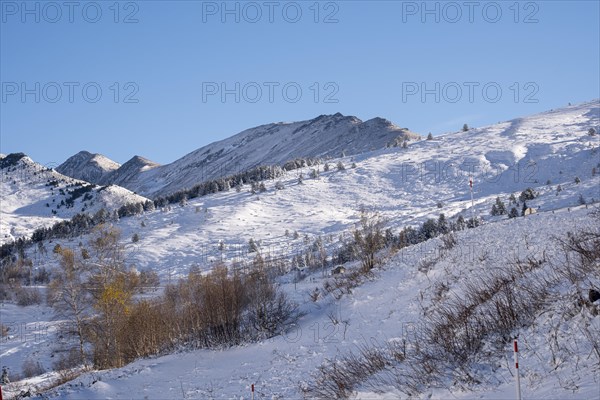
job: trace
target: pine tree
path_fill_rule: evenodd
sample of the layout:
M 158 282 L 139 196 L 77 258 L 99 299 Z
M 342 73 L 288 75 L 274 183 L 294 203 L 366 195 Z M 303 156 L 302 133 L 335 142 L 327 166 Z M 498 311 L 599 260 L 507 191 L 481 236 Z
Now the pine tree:
M 250 253 L 257 252 L 258 252 L 258 247 L 256 243 L 253 239 L 254 238 L 250 238 L 248 244 L 248 249 Z
M 508 218 L 514 218 L 518 217 L 518 212 L 516 208 L 517 207 L 512 207 L 508 215 Z
M 579 184 L 581 181 L 579 177 L 575 177 L 574 182 L 577 184 Z
M 462 131 L 465 132 L 469 130 L 469 128 L 467 124 L 465 123 L 463 126 Z
M 431 132 L 430 131 L 427 137 L 427 140 L 432 140 L 433 138 L 433 136 Z
M 523 205 L 521 213 L 521 216 L 525 216 L 525 213 L 528 207 L 527 206 L 526 202 L 524 202 Z
M 504 202 L 501 201 L 500 197 L 497 197 L 496 199 L 496 203 L 495 203 L 497 214 L 495 215 L 503 215 L 507 213 L 506 208 Z
M 527 188 L 520 194 L 519 199 L 522 203 L 523 202 L 530 200 L 533 200 L 536 196 L 536 194 L 532 188 Z
M 448 223 L 443 213 L 442 212 L 439 216 L 437 224 L 437 226 L 439 233 L 444 234 L 448 233 L 449 231 Z
M 346 169 L 343 163 L 341 162 L 343 161 L 339 161 L 337 165 L 337 169 L 340 171 L 344 171 Z
M 459 215 L 456 221 L 456 226 L 457 230 L 463 230 L 465 227 L 466 223 L 464 218 L 463 215 Z

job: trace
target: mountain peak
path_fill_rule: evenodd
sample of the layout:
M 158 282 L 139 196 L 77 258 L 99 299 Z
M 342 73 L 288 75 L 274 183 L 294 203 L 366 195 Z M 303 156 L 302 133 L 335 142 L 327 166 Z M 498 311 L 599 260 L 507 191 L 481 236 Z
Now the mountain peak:
M 154 162 L 144 157 L 138 155 L 134 155 L 131 159 L 126 162 L 123 166 L 131 166 L 133 165 L 145 167 L 156 167 L 161 165 L 159 164 Z
M 106 175 L 120 167 L 120 164 L 100 154 L 94 153 L 84 150 L 82 150 L 69 158 L 55 169 L 62 174 L 73 178 L 87 181 L 98 185 L 100 182 Z

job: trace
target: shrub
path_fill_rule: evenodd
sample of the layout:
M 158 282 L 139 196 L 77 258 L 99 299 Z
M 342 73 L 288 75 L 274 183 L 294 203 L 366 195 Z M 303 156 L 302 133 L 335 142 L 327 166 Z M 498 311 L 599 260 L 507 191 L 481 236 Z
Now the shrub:
M 22 367 L 22 374 L 25 378 L 29 378 L 40 375 L 44 374 L 45 370 L 39 361 L 35 361 L 33 358 L 28 358 L 23 362 Z
M 42 304 L 43 300 L 40 291 L 36 288 L 26 288 L 20 287 L 16 289 L 15 296 L 17 305 L 22 306 L 26 306 L 37 305 Z

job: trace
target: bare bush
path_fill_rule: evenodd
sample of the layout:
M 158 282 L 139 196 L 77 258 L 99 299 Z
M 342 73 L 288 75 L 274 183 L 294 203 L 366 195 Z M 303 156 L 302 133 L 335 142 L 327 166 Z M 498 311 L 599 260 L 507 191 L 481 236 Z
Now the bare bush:
M 17 305 L 22 306 L 26 306 L 39 305 L 43 303 L 43 299 L 40 291 L 36 288 L 32 288 L 18 287 L 15 292 L 15 297 Z
M 443 242 L 442 249 L 445 250 L 449 250 L 455 247 L 458 243 L 455 232 L 451 232 L 441 236 L 442 244 Z
M 377 212 L 370 212 L 363 208 L 360 212 L 360 218 L 359 227 L 353 233 L 354 242 L 353 247 L 355 257 L 361 261 L 362 268 L 364 272 L 370 271 L 376 264 L 376 253 L 385 247 L 386 242 L 384 233 L 385 221 Z
M 344 399 L 349 397 L 357 386 L 372 376 L 399 362 L 404 360 L 403 352 L 397 343 L 393 342 L 383 346 L 371 346 L 367 344 L 357 345 L 357 350 L 333 360 L 328 360 L 319 367 L 312 383 L 300 389 L 306 397 L 321 399 Z
M 81 359 L 81 355 L 78 348 L 72 348 L 67 351 L 60 354 L 57 361 L 52 364 L 52 368 L 56 371 L 63 371 L 72 369 L 81 366 L 84 361 Z
M 27 358 L 22 365 L 22 374 L 25 378 L 29 378 L 40 375 L 44 374 L 45 370 L 39 361 L 37 361 L 31 358 Z

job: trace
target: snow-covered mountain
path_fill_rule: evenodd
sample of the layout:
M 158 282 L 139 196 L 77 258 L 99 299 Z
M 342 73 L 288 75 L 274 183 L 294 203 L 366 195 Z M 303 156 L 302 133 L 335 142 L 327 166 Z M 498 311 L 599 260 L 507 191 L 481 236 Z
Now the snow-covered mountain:
M 137 156 L 100 180 L 101 184 L 116 184 L 148 197 L 169 194 L 205 181 L 247 170 L 258 165 L 280 165 L 297 157 L 338 157 L 343 154 L 352 155 L 381 148 L 393 143 L 397 144 L 405 140 L 415 140 L 421 137 L 405 128 L 399 128 L 386 119 L 376 118 L 364 122 L 354 116 L 345 116 L 338 113 L 334 115 L 322 115 L 312 120 L 289 123 L 274 123 L 251 128 L 224 140 L 207 145 L 167 165 L 161 166 Z
M 100 154 L 95 154 L 86 151 L 82 151 L 72 156 L 55 169 L 56 171 L 66 176 L 86 181 L 95 184 L 101 184 L 101 182 L 105 176 L 119 168 L 120 164 Z
M 56 171 L 43 166 L 22 153 L 14 153 L 3 157 L 0 161 L 0 172 L 1 176 L 0 189 L 1 216 L 0 221 L 0 244 L 12 241 L 17 238 L 30 235 L 37 228 L 44 226 L 50 226 L 61 220 L 71 218 L 76 214 L 82 212 L 93 213 L 102 208 L 112 211 L 127 203 L 136 203 L 149 200 L 118 186 L 99 186 L 63 175 Z
M 115 221 L 127 253 L 127 265 L 156 271 L 164 283 L 186 276 L 192 267 L 206 272 L 222 262 L 229 266 L 248 264 L 256 254 L 248 252 L 249 238 L 254 240 L 263 256 L 292 258 L 320 240 L 327 252 L 341 247 L 358 223 L 358 211 L 362 205 L 379 212 L 393 232 L 444 215 L 449 219 L 474 215 L 483 221 L 480 227 L 457 232 L 454 247 L 450 248 L 438 237 L 382 256 L 382 266 L 364 283 L 338 298 L 329 294 L 314 301 L 310 294 L 327 283 L 326 271 L 317 271 L 299 281 L 293 272 L 279 278 L 278 284 L 307 314 L 283 336 L 228 349 L 192 351 L 140 360 L 117 370 L 89 372 L 47 394 L 61 398 L 122 398 L 134 393 L 150 398 L 250 398 L 250 385 L 256 384 L 258 398 L 302 398 L 302 389 L 312 382 L 320 364 L 356 351 L 357 347 L 401 339 L 414 332 L 411 328 L 427 321 L 425 315 L 466 296 L 492 273 L 522 260 L 546 259 L 541 270 L 526 270 L 520 289 L 545 277 L 558 277 L 541 308 L 528 324 L 513 332 L 521 341 L 524 398 L 594 398 L 600 389 L 594 334 L 600 327 L 600 316 L 577 302 L 592 287 L 600 286 L 600 277 L 595 271 L 576 284 L 560 277 L 565 255 L 554 240 L 574 232 L 599 228 L 590 215 L 600 201 L 600 135 L 591 135 L 590 128 L 600 132 L 600 104 L 598 100 L 410 143 L 407 147 L 364 149 L 359 154 L 333 157 L 317 176 L 311 178 L 311 167 L 287 172 L 279 181 L 265 181 L 266 191 L 253 194 L 247 184 L 239 191 L 229 190 Z M 485 342 L 469 385 L 442 378 L 438 386 L 420 387 L 422 398 L 506 398 L 514 393 L 510 346 L 495 348 Z M 57 324 L 48 307 L 20 308 L 10 302 L 2 314 L 33 332 L 44 332 L 39 341 L 24 343 L 16 333 L 0 342 L 3 363 L 18 371 L 25 359 L 38 359 L 47 371 L 52 367 Z M 170 165 L 152 168 L 139 159 L 132 170 L 147 168 L 136 185 L 168 189 L 171 179 L 194 178 Z M 531 187 L 536 196 L 526 202 L 537 214 L 514 218 L 489 214 L 498 196 L 509 208 L 525 206 L 510 204 L 510 196 L 518 194 Z M 407 398 L 395 388 L 378 386 L 376 381 L 354 388 L 357 399 Z M 51 373 L 16 383 L 5 389 L 11 393 L 51 383 L 57 374 Z M 177 162 L 193 171 L 194 160 L 205 159 L 225 146 L 227 140 L 206 147 L 206 154 L 194 152 Z M 45 249 L 58 244 L 71 249 L 89 241 L 89 235 L 43 242 Z M 37 255 L 33 265 L 50 269 L 58 263 L 54 254 Z M 232 154 L 242 154 L 241 147 L 255 151 L 264 138 L 250 134 L 252 146 L 241 142 Z M 257 160 L 261 155 L 247 154 L 243 161 Z M 225 149 L 215 159 L 227 158 Z M 150 178 L 162 179 L 153 187 Z M 474 182 L 472 201 L 469 180 Z M 288 127 L 274 127 L 290 134 Z M 13 190 L 11 202 L 20 195 Z

